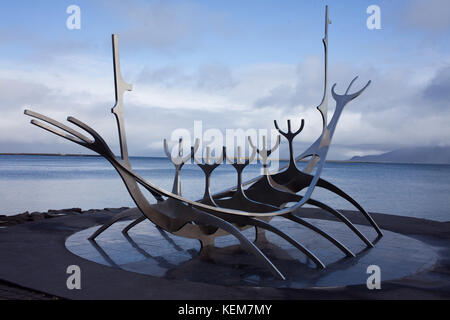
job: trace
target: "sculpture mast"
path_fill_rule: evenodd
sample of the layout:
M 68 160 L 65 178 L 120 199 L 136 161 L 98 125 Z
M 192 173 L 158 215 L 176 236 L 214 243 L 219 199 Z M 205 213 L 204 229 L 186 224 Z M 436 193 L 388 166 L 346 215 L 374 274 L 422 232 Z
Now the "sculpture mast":
M 322 40 L 324 48 L 324 90 L 323 97 L 321 103 L 317 107 L 317 108 L 321 114 L 323 122 L 323 128 L 321 136 L 322 138 L 326 132 L 328 122 L 327 118 L 328 110 L 328 25 L 331 24 L 331 20 L 328 17 L 328 6 L 326 6 L 325 15 L 325 35 Z M 313 155 L 307 166 L 303 169 L 305 173 L 311 173 L 317 164 L 320 159 L 317 155 Z M 300 161 L 299 157 L 296 159 Z
M 327 123 L 327 117 L 328 95 L 328 26 L 331 22 L 328 17 L 328 6 L 326 6 L 325 19 L 325 35 L 322 40 L 324 47 L 324 90 L 323 97 L 321 102 L 317 108 L 320 112 L 322 116 L 323 122 L 323 130 L 325 130 Z
M 112 35 L 113 59 L 114 72 L 115 92 L 115 104 L 111 111 L 115 116 L 117 121 L 121 153 L 121 157 L 124 163 L 129 167 L 130 167 L 126 137 L 125 129 L 124 125 L 123 104 L 123 96 L 125 91 L 132 91 L 132 85 L 125 82 L 123 79 L 120 69 L 120 61 L 118 40 L 118 36 L 115 34 Z

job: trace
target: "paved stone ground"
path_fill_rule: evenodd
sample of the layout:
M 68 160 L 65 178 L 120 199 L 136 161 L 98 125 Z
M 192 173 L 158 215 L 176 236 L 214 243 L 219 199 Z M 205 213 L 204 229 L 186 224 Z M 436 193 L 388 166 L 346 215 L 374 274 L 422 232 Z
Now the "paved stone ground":
M 124 207 L 122 208 L 106 208 L 102 210 L 98 209 L 93 209 L 84 211 L 79 208 L 73 208 L 58 210 L 48 210 L 48 212 L 31 212 L 33 213 L 26 212 L 12 216 L 0 215 L 0 226 L 4 227 L 21 224 L 34 221 L 39 221 L 45 219 L 55 218 L 68 215 L 81 214 L 88 214 L 103 211 L 111 211 L 116 212 L 128 209 L 128 207 Z M 12 283 L 0 280 L 0 300 L 57 300 L 61 298 L 18 286 Z
M 58 210 L 48 210 L 48 212 L 31 212 L 33 213 L 26 212 L 12 216 L 0 215 L 0 225 L 2 228 L 47 219 L 60 218 L 64 216 L 71 216 L 81 214 L 91 214 L 99 212 L 107 212 L 109 211 L 115 213 L 128 209 L 128 207 L 124 207 L 118 208 L 93 209 L 84 211 L 79 208 L 74 208 Z M 0 300 L 60 300 L 63 298 L 20 286 L 11 282 L 0 280 Z
M 450 223 L 380 214 L 372 214 L 381 228 L 414 237 L 430 245 L 438 252 L 440 257 L 437 264 L 430 270 L 401 279 L 382 282 L 382 290 L 370 291 L 364 286 L 353 286 L 319 289 L 294 289 L 226 287 L 214 285 L 181 281 L 173 281 L 135 274 L 130 272 L 98 265 L 80 258 L 70 253 L 64 246 L 64 239 L 71 234 L 107 220 L 118 211 L 101 211 L 92 214 L 60 217 L 48 220 L 32 222 L 0 229 L 0 279 L 8 281 L 0 283 L 0 298 L 9 299 L 53 299 L 58 296 L 73 299 L 126 299 L 138 297 L 142 299 L 450 299 Z M 65 289 L 65 267 L 69 264 L 79 264 L 84 273 L 83 277 L 88 285 L 78 291 Z M 328 218 L 322 211 L 314 209 L 304 209 L 303 217 Z M 344 214 L 356 223 L 365 224 L 355 212 L 344 211 Z M 52 293 L 43 294 L 38 291 Z M 104 290 L 107 283 L 108 290 Z

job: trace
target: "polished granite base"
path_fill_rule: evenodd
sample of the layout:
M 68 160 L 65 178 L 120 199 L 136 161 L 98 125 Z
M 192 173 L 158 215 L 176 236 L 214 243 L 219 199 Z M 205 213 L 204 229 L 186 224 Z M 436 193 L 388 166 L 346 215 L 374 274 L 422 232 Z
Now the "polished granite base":
M 145 221 L 134 228 L 127 235 L 120 232 L 130 221 L 118 222 L 94 241 L 86 240 L 99 226 L 92 227 L 73 234 L 67 239 L 65 244 L 69 251 L 83 258 L 100 264 L 141 274 L 151 275 L 160 278 L 182 280 L 228 286 L 240 286 L 292 288 L 330 287 L 365 284 L 368 278 L 367 267 L 374 264 L 380 267 L 382 281 L 402 278 L 428 269 L 437 261 L 437 254 L 421 241 L 389 231 L 384 231 L 384 237 L 377 241 L 374 248 L 367 248 L 364 243 L 343 224 L 338 222 L 314 219 L 305 219 L 334 236 L 357 255 L 353 258 L 348 258 L 327 240 L 308 229 L 281 218 L 274 218 L 271 223 L 290 235 L 317 255 L 327 265 L 326 269 L 319 269 L 301 252 L 278 236 L 267 232 L 267 242 L 257 243 L 258 247 L 264 252 L 286 277 L 285 281 L 276 279 L 248 253 L 241 249 L 237 240 L 230 235 L 216 239 L 215 247 L 200 252 L 200 245 L 198 241 L 171 235 L 156 227 L 150 221 Z M 375 231 L 368 226 L 357 226 L 372 242 L 376 237 Z M 249 239 L 254 239 L 254 229 L 249 229 L 244 232 Z

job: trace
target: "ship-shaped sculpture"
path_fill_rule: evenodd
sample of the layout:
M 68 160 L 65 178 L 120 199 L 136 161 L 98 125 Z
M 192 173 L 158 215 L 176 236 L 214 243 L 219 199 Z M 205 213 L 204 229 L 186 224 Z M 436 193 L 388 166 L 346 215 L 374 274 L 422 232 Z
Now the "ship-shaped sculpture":
M 93 129 L 83 122 L 73 117 L 68 117 L 67 121 L 80 128 L 84 133 L 43 115 L 26 109 L 25 114 L 34 118 L 30 123 L 89 149 L 104 157 L 115 169 L 121 177 L 129 193 L 142 215 L 131 222 L 123 231 L 126 232 L 143 220 L 147 219 L 167 232 L 184 237 L 197 239 L 201 242 L 202 248 L 214 246 L 214 239 L 219 236 L 232 235 L 238 239 L 242 248 L 255 256 L 261 264 L 270 270 L 275 277 L 285 279 L 284 275 L 258 247 L 258 243 L 265 241 L 265 232 L 273 232 L 297 248 L 313 261 L 318 268 L 326 268 L 321 260 L 309 249 L 279 229 L 270 224 L 272 217 L 281 217 L 308 228 L 325 238 L 349 257 L 355 256 L 348 248 L 331 235 L 301 218 L 301 209 L 304 204 L 316 206 L 328 212 L 341 221 L 369 247 L 373 247 L 373 243 L 364 235 L 340 212 L 313 198 L 313 192 L 316 187 L 324 188 L 343 198 L 352 204 L 368 221 L 377 232 L 378 238 L 382 236 L 382 232 L 370 215 L 351 197 L 335 185 L 321 178 L 322 171 L 339 118 L 347 103 L 359 96 L 369 85 L 370 81 L 359 91 L 348 93 L 356 78 L 351 81 L 344 94 L 337 94 L 335 90 L 336 84 L 331 87 L 331 94 L 336 103 L 334 114 L 329 122 L 327 118 L 328 90 L 328 26 L 331 22 L 328 18 L 328 7 L 325 12 L 324 61 L 324 90 L 322 100 L 317 108 L 323 118 L 323 131 L 314 143 L 298 156 L 294 156 L 293 140 L 302 130 L 305 122 L 302 118 L 298 130 L 292 131 L 290 119 L 287 123 L 287 131 L 282 131 L 274 120 L 275 128 L 288 141 L 290 156 L 288 165 L 273 173 L 269 172 L 269 156 L 280 144 L 281 136 L 272 147 L 266 145 L 266 140 L 263 136 L 261 145 L 255 145 L 249 136 L 250 156 L 244 160 L 238 147 L 238 159 L 229 160 L 237 173 L 237 184 L 228 190 L 212 195 L 210 191 L 210 175 L 218 166 L 226 163 L 227 155 L 225 146 L 221 157 L 212 159 L 210 149 L 206 148 L 206 158 L 197 158 L 199 139 L 191 148 L 190 154 L 183 155 L 182 140 L 179 141 L 179 151 L 176 157 L 172 157 L 165 139 L 164 146 L 166 154 L 175 167 L 175 174 L 172 192 L 168 191 L 143 178 L 133 170 L 128 153 L 126 135 L 124 124 L 123 99 L 125 91 L 132 91 L 132 86 L 124 81 L 121 75 L 117 34 L 112 36 L 113 57 L 116 103 L 112 110 L 116 118 L 119 133 L 121 156 L 117 157 L 111 150 L 105 140 Z M 205 190 L 202 199 L 195 201 L 183 197 L 181 193 L 180 171 L 186 162 L 193 162 L 201 168 L 205 177 Z M 246 182 L 242 182 L 242 172 L 257 156 L 263 168 L 263 174 Z M 110 221 L 99 228 L 90 238 L 92 240 L 117 221 L 126 218 L 127 213 L 117 215 Z M 256 241 L 250 241 L 241 231 L 252 227 L 256 229 Z M 140 186 L 149 191 L 157 202 L 152 203 L 141 193 Z M 302 171 L 295 165 L 298 161 L 310 158 Z

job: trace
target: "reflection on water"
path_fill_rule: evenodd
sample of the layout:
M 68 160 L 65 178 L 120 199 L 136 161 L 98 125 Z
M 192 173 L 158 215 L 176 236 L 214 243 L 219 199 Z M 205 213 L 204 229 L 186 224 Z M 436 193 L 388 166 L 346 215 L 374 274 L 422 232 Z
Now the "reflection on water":
M 8 156 L 0 156 L 0 214 L 14 214 L 26 211 L 43 211 L 73 207 L 79 207 L 83 209 L 112 207 L 133 206 L 133 203 L 118 175 L 107 161 L 99 157 Z M 369 211 L 389 213 L 400 215 L 426 218 L 442 221 L 450 221 L 450 165 L 389 164 L 349 163 L 326 163 L 322 176 L 351 195 Z M 133 168 L 141 175 L 148 179 L 153 183 L 171 191 L 174 171 L 169 161 L 162 158 L 153 158 L 137 157 L 132 159 Z M 182 189 L 183 195 L 194 200 L 201 197 L 204 188 L 202 171 L 194 165 L 185 165 L 181 173 Z M 211 182 L 212 191 L 220 191 L 234 184 L 236 179 L 232 166 L 219 166 L 213 174 Z M 350 204 L 328 192 L 317 187 L 314 193 L 314 197 L 336 208 L 343 209 L 353 209 Z M 244 172 L 244 178 L 251 178 L 260 174 L 260 166 L 251 164 Z
M 286 277 L 286 281 L 275 279 L 271 273 L 257 262 L 254 256 L 240 248 L 238 240 L 230 235 L 216 238 L 215 247 L 200 252 L 200 244 L 198 240 L 184 238 L 167 233 L 156 227 L 148 221 L 139 224 L 127 234 L 120 232 L 129 222 L 118 222 L 93 241 L 86 240 L 99 226 L 92 227 L 74 234 L 67 239 L 66 246 L 71 252 L 88 260 L 108 266 L 133 272 L 171 279 L 219 284 L 233 286 L 237 285 L 300 288 L 316 286 L 337 286 L 366 283 L 367 277 L 366 267 L 376 263 L 383 271 L 383 281 L 399 278 L 427 269 L 436 262 L 436 255 L 433 250 L 417 240 L 387 231 L 374 248 L 368 249 L 363 242 L 342 223 L 307 219 L 311 223 L 331 234 L 348 247 L 357 256 L 349 258 L 324 238 L 311 231 L 288 220 L 277 217 L 271 221 L 274 226 L 284 231 L 316 254 L 326 265 L 326 269 L 319 269 L 299 250 L 273 233 L 267 232 L 268 242 L 257 244 L 260 248 Z M 357 226 L 372 241 L 376 236 L 375 230 L 365 226 Z M 254 240 L 255 233 L 252 228 L 243 232 L 249 240 Z

